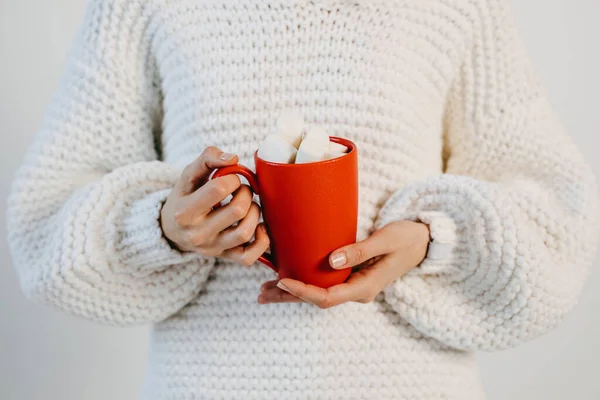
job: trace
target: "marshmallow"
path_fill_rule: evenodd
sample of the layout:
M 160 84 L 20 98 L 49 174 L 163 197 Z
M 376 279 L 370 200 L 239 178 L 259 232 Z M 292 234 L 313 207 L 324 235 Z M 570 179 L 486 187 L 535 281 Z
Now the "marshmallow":
M 333 142 L 330 142 L 329 145 L 329 153 L 332 154 L 346 153 L 348 152 L 348 148 L 345 146 L 341 144 Z
M 347 154 L 348 153 L 328 153 L 325 158 L 325 160 L 329 160 L 338 158 L 343 156 Z
M 345 146 L 338 143 L 332 142 L 330 142 L 329 145 L 328 151 L 325 157 L 326 161 L 327 160 L 338 158 L 348 153 L 348 148 Z
M 314 142 L 307 141 L 303 141 L 299 150 L 296 157 L 296 164 L 303 164 L 322 161 L 325 160 L 326 153 L 321 151 L 321 148 Z
M 277 122 L 277 133 L 283 137 L 297 149 L 298 149 L 300 145 L 302 140 L 302 136 L 304 128 L 304 121 L 301 115 L 293 110 L 288 110 L 283 112 Z
M 307 140 L 312 141 L 317 141 L 328 150 L 330 141 L 329 143 L 330 138 L 326 131 L 322 127 L 315 126 L 310 129 L 305 135 L 303 139 L 305 141 Z
M 305 136 L 300 146 L 296 159 L 296 164 L 300 164 L 314 162 L 322 161 L 326 159 L 326 156 L 329 149 L 329 137 L 323 129 L 314 126 Z
M 269 162 L 283 163 L 287 164 L 294 163 L 295 159 L 296 159 L 297 149 L 284 138 L 279 135 L 268 135 L 259 146 L 258 156 L 262 159 Z

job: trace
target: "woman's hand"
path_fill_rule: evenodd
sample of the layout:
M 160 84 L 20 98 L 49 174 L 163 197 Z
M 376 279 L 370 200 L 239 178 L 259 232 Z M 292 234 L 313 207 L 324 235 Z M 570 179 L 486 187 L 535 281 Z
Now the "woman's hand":
M 333 307 L 348 302 L 368 303 L 373 301 L 387 286 L 420 264 L 424 259 L 426 255 L 430 238 L 429 229 L 427 225 L 421 223 L 406 221 L 399 221 L 387 225 L 374 233 L 364 241 L 344 247 L 332 253 L 329 260 L 332 267 L 336 269 L 352 268 L 361 265 L 361 269 L 351 275 L 347 282 L 327 289 L 320 288 L 290 279 L 266 282 L 262 287 L 258 302 L 262 304 L 292 302 L 307 302 L 324 309 Z
M 263 225 L 259 224 L 260 208 L 253 200 L 252 192 L 246 185 L 242 185 L 239 179 L 235 174 L 208 181 L 209 176 L 214 169 L 237 164 L 239 158 L 232 154 L 227 154 L 215 147 L 209 147 L 193 163 L 186 167 L 182 175 L 170 194 L 161 211 L 161 225 L 166 238 L 181 251 L 196 252 L 206 256 L 213 256 L 230 259 L 245 265 L 252 265 L 269 247 L 269 238 Z M 216 210 L 212 207 L 233 193 L 233 198 L 229 204 Z M 254 236 L 255 240 L 252 244 L 246 245 Z

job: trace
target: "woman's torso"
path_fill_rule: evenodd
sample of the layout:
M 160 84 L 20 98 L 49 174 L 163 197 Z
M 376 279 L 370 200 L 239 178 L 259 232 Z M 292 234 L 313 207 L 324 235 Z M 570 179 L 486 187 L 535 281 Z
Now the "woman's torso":
M 252 156 L 262 138 L 273 130 L 278 114 L 287 107 L 299 110 L 309 123 L 324 126 L 331 135 L 349 138 L 358 145 L 360 173 L 359 240 L 369 235 L 380 207 L 392 192 L 410 182 L 442 172 L 442 125 L 446 96 L 454 76 L 458 73 L 469 17 L 454 1 L 322 1 L 177 0 L 161 2 L 152 52 L 159 72 L 163 97 L 162 149 L 165 161 L 183 167 L 210 145 L 238 154 L 243 164 L 252 165 Z M 326 311 L 303 304 L 259 306 L 256 301 L 260 285 L 274 275 L 259 265 L 248 268 L 225 263 L 217 265 L 204 291 L 181 312 L 154 328 L 145 398 L 152 399 L 477 399 L 481 398 L 473 355 L 452 350 L 424 337 L 398 317 L 381 298 L 368 305 L 348 304 Z

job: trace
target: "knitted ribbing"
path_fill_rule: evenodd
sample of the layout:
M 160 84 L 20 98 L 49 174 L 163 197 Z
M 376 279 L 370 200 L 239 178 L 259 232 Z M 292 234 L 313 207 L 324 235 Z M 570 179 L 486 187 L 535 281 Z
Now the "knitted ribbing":
M 536 337 L 558 324 L 576 302 L 598 244 L 598 193 L 593 174 L 558 123 L 522 48 L 506 0 L 286 1 L 282 0 L 92 0 L 56 96 L 14 182 L 9 201 L 9 242 L 24 292 L 33 299 L 94 320 L 117 325 L 154 323 L 144 399 L 482 399 L 472 351 L 507 348 Z M 274 275 L 263 266 L 244 267 L 173 250 L 161 234 L 159 210 L 182 169 L 210 144 L 240 155 L 241 162 L 249 165 L 260 140 L 273 129 L 278 115 L 286 108 L 299 109 L 309 123 L 322 125 L 331 135 L 348 137 L 359 145 L 360 170 L 359 236 L 362 240 L 374 229 L 398 219 L 415 219 L 431 225 L 432 241 L 429 256 L 420 267 L 388 287 L 374 304 L 348 304 L 325 311 L 305 304 L 257 305 L 259 285 Z

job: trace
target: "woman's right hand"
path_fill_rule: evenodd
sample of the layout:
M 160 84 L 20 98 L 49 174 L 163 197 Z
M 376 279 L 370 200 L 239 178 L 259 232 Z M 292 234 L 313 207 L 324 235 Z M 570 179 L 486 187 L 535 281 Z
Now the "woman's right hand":
M 269 248 L 269 239 L 263 224 L 259 224 L 260 208 L 253 200 L 252 192 L 248 186 L 242 185 L 238 175 L 229 175 L 208 181 L 209 176 L 214 169 L 237 164 L 239 160 L 236 155 L 224 153 L 216 147 L 209 147 L 191 164 L 187 166 L 170 194 L 161 211 L 161 224 L 164 235 L 175 247 L 182 251 L 195 252 L 205 256 L 229 259 L 248 266 L 254 263 Z M 234 195 L 230 203 L 216 210 L 212 207 L 227 198 L 230 194 Z M 248 244 L 254 235 L 255 242 Z

